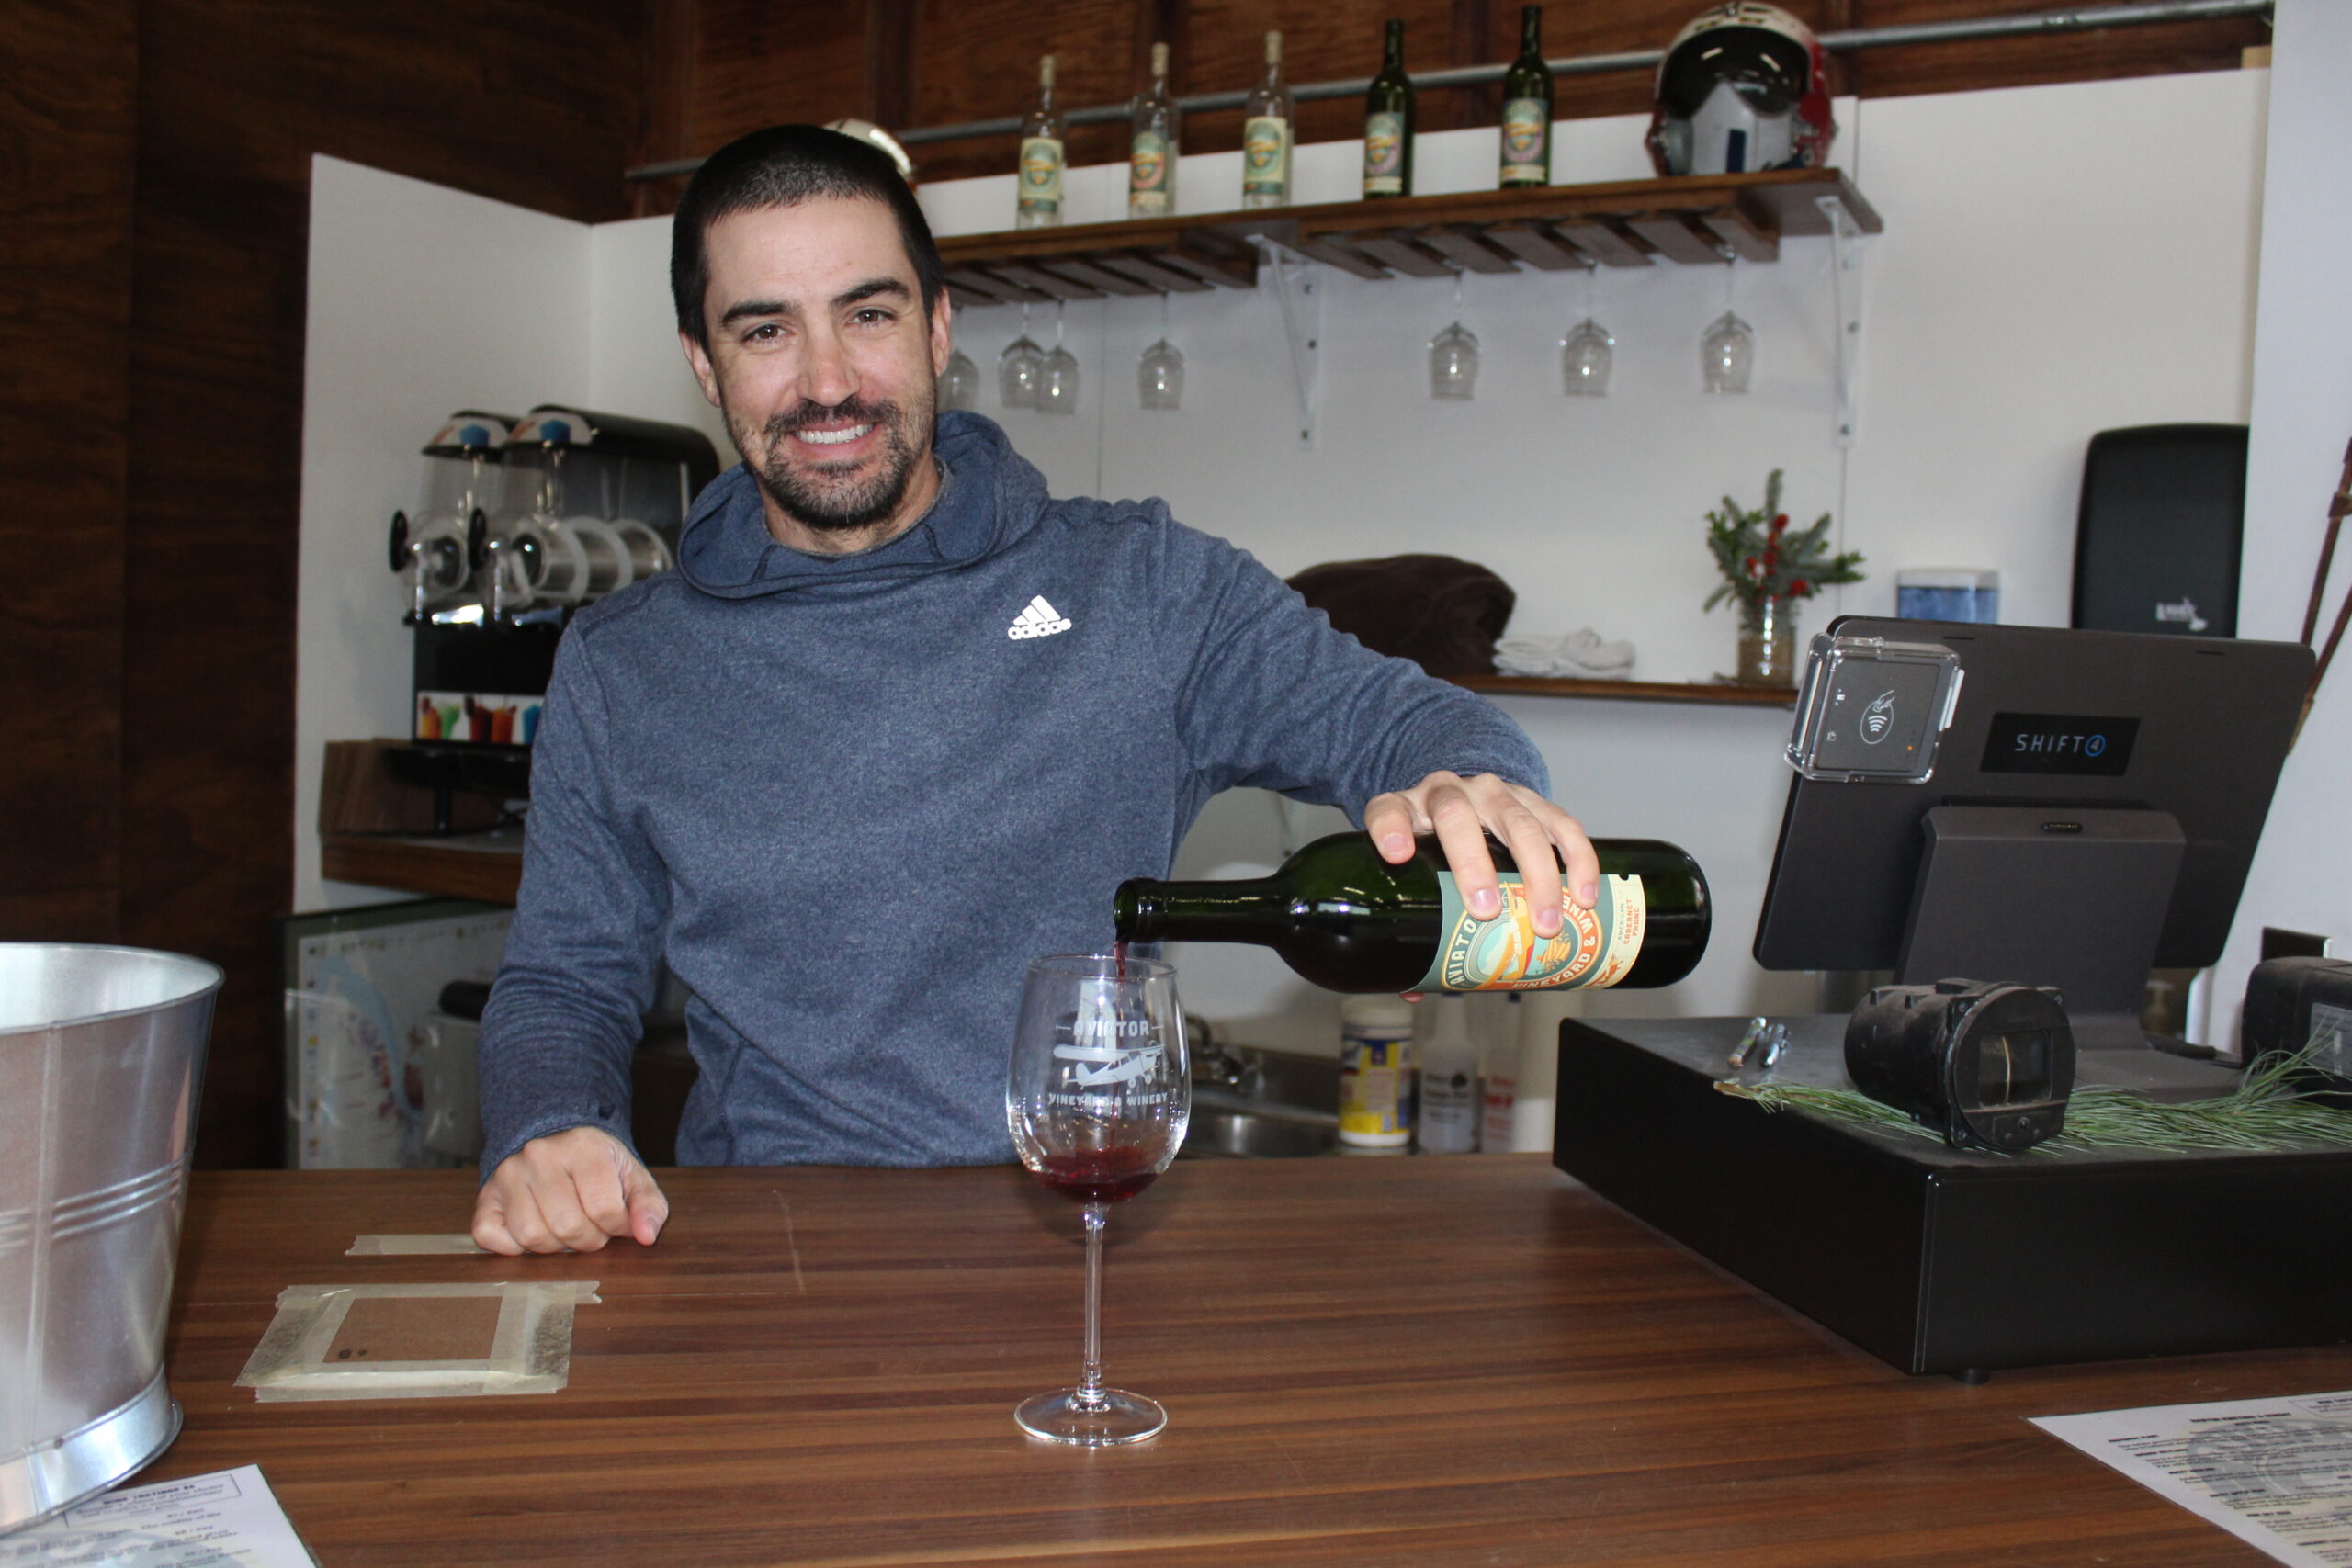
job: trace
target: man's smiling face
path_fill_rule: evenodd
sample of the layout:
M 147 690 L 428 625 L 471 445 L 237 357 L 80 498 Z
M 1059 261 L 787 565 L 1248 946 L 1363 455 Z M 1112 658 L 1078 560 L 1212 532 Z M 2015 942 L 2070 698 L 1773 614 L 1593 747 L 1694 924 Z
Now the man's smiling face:
M 685 352 L 707 397 L 722 411 L 735 445 L 762 490 L 770 531 L 781 543 L 817 553 L 842 554 L 872 547 L 900 533 L 929 510 L 939 480 L 931 458 L 936 378 L 950 355 L 948 301 L 925 313 L 916 276 L 890 208 L 879 200 L 818 197 L 791 207 L 753 209 L 715 220 L 704 234 L 709 278 L 702 305 L 708 347 L 682 333 Z

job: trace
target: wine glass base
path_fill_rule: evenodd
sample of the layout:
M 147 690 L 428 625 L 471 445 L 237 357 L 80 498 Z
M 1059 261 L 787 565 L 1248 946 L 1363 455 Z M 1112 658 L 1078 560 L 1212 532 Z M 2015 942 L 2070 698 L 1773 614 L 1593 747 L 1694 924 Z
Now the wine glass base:
M 1111 1446 L 1139 1441 L 1158 1434 L 1167 1424 L 1166 1411 L 1155 1401 L 1117 1389 L 1102 1389 L 1096 1403 L 1082 1401 L 1078 1388 L 1066 1388 L 1029 1398 L 1015 1408 L 1015 1423 L 1031 1437 L 1048 1441 L 1090 1447 Z

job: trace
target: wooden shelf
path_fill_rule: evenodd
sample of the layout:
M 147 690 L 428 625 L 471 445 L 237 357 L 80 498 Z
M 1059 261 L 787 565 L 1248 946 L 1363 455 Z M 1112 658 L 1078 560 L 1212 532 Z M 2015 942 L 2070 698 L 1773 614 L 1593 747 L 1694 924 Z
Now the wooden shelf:
M 1740 685 L 1725 682 L 1681 683 L 1519 676 L 1496 674 L 1456 677 L 1453 683 L 1490 695 L 1538 696 L 1793 709 L 1797 694 L 1793 688 Z
M 1457 271 L 1573 270 L 1599 265 L 1719 265 L 1729 256 L 1753 262 L 1775 261 L 1781 238 L 1832 232 L 1819 199 L 1835 196 L 1862 231 L 1880 232 L 1883 222 L 1841 171 L 1815 168 L 1463 193 L 956 236 L 938 242 L 951 296 L 965 306 L 1254 288 L 1260 255 L 1253 240 L 1261 235 L 1295 252 L 1363 277 L 1451 276 Z
M 322 833 L 322 871 L 326 878 L 400 891 L 512 904 L 516 901 L 522 864 L 522 829 L 512 829 L 448 837 Z

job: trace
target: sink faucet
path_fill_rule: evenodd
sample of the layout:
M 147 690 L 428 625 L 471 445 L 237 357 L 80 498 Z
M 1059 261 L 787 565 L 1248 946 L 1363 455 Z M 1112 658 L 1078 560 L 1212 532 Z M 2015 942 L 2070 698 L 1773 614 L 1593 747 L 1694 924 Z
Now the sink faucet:
M 1257 1065 L 1228 1050 L 1218 1039 L 1214 1023 L 1193 1016 L 1186 1019 L 1186 1037 L 1193 1046 L 1190 1078 L 1196 1085 L 1206 1085 L 1240 1093 L 1245 1081 L 1253 1074 Z

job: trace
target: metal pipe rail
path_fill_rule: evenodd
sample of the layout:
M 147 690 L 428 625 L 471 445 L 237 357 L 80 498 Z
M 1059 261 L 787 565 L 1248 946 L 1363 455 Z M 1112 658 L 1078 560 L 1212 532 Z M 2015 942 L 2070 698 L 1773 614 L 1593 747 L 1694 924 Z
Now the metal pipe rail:
M 1834 54 L 1879 48 L 2030 35 L 2052 35 L 2104 28 L 2272 14 L 2273 0 L 2137 0 L 2133 3 L 2076 7 L 2043 13 L 1849 29 L 1821 34 L 1822 45 Z M 1019 133 L 1021 116 L 893 130 L 898 141 L 908 147 Z M 1646 50 L 1547 60 L 1546 65 L 1556 77 L 1655 69 L 1665 51 Z M 1502 62 L 1413 73 L 1416 90 L 1438 90 L 1500 83 L 1510 67 Z M 1360 96 L 1369 88 L 1370 77 L 1291 85 L 1294 100 L 1315 101 Z M 1177 105 L 1186 114 L 1242 108 L 1250 93 L 1245 90 L 1186 96 Z M 693 174 L 703 161 L 697 158 L 643 164 L 626 170 L 625 179 L 644 181 Z M 1128 117 L 1130 106 L 1125 102 L 1067 110 L 1064 118 L 1069 125 L 1115 123 Z

